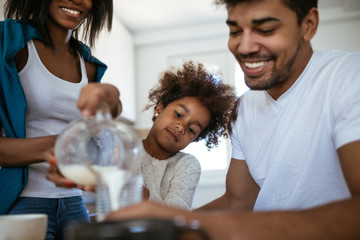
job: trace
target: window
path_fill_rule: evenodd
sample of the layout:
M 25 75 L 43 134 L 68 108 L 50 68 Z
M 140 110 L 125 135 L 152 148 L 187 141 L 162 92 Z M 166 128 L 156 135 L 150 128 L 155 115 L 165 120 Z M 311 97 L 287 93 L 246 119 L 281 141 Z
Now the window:
M 186 148 L 183 151 L 194 155 L 199 161 L 202 168 L 202 172 L 199 184 L 194 198 L 193 209 L 203 205 L 211 200 L 216 198 L 225 192 L 225 180 L 227 171 L 231 157 L 231 144 L 230 139 L 221 138 L 219 141 L 219 146 L 215 147 L 208 151 L 203 140 L 196 143 L 192 143 Z M 189 56 L 176 56 L 168 59 L 168 64 L 178 66 L 189 59 L 203 63 L 206 68 L 210 71 L 221 72 L 224 82 L 234 85 L 236 91 L 239 96 L 245 92 L 248 89 L 245 84 L 243 72 L 234 58 L 227 50 L 219 52 L 193 55 Z
M 230 152 L 231 154 L 230 139 L 220 138 L 218 147 L 212 148 L 209 152 L 205 144 L 205 140 L 200 140 L 202 141 L 192 143 L 186 147 L 183 151 L 191 154 L 195 156 L 199 161 L 201 165 L 203 171 L 212 170 L 219 170 L 224 171 L 227 169 L 229 161 L 231 157 Z M 224 79 L 224 81 L 228 83 L 232 83 L 229 79 L 225 79 L 226 71 L 225 72 L 226 60 L 226 55 L 223 51 L 219 52 L 198 54 L 189 56 L 178 56 L 170 57 L 168 63 L 172 66 L 180 66 L 186 61 L 191 60 L 202 63 L 206 69 L 212 72 L 216 73 L 220 72 L 224 76 L 217 76 Z
M 184 149 L 184 151 L 193 155 L 199 160 L 203 170 L 214 170 L 227 169 L 228 163 L 231 158 L 231 144 L 230 139 L 221 138 L 218 147 L 215 147 L 208 151 L 205 145 L 205 140 L 200 141 L 196 143 L 191 143 L 188 147 Z M 235 78 L 234 84 L 237 96 L 239 96 L 248 90 L 248 88 L 245 83 L 244 79 L 244 75 L 242 70 L 236 61 L 234 64 L 234 80 Z M 203 65 L 210 70 L 214 69 L 218 72 L 220 68 L 217 64 L 208 65 Z
M 199 161 L 202 167 L 202 170 L 209 170 L 226 169 L 228 164 L 227 163 L 228 161 L 231 157 L 229 153 L 228 148 L 230 145 L 229 139 L 227 139 L 221 138 L 220 142 L 218 146 L 213 148 L 209 151 L 207 149 L 205 144 L 205 140 L 200 140 L 202 141 L 192 143 L 186 147 L 183 151 L 191 154 L 195 156 Z

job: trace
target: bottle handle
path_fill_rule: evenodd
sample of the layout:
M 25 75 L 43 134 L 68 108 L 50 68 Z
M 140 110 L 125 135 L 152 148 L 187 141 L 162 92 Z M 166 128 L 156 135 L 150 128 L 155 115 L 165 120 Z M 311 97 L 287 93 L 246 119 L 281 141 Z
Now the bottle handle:
M 102 102 L 99 106 L 96 112 L 95 117 L 95 121 L 98 123 L 105 121 L 109 121 L 112 120 L 112 117 L 109 105 L 105 102 Z

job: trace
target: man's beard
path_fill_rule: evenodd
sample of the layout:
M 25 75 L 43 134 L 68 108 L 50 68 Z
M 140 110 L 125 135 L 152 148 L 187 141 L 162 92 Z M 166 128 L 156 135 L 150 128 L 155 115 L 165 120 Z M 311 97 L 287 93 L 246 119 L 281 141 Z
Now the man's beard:
M 245 82 L 248 87 L 253 90 L 266 90 L 270 89 L 275 86 L 284 82 L 288 79 L 293 68 L 295 62 L 298 56 L 300 49 L 300 40 L 296 49 L 296 50 L 291 59 L 290 58 L 282 69 L 276 69 L 276 66 L 274 66 L 273 70 L 270 75 L 270 76 L 265 79 L 262 81 L 256 82 L 256 84 L 251 84 L 251 81 L 246 81 L 245 77 Z M 274 61 L 276 61 L 276 57 L 273 57 Z M 240 58 L 241 59 L 243 57 L 238 57 L 238 59 Z

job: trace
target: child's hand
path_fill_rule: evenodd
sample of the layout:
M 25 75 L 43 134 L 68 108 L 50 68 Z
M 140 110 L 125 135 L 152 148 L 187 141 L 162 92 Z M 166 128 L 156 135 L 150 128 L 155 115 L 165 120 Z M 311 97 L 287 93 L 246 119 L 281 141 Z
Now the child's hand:
M 150 195 L 149 190 L 145 187 L 143 185 L 143 200 L 148 200 Z
M 54 153 L 54 149 L 52 148 L 51 150 L 47 151 L 44 155 L 45 161 L 49 162 L 49 166 L 48 170 L 46 174 L 46 178 L 50 181 L 52 181 L 57 187 L 70 188 L 76 188 L 80 189 L 84 191 L 95 191 L 95 187 L 93 186 L 89 186 L 79 185 L 72 182 L 68 179 L 63 176 L 60 171 L 57 165 L 56 159 Z

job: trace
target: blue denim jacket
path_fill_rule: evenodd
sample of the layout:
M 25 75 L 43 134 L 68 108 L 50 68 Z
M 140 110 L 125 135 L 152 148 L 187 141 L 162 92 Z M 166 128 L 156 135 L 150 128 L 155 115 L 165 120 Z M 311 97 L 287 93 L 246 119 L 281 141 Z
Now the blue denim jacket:
M 13 58 L 19 50 L 23 49 L 29 40 L 33 39 L 37 39 L 41 40 L 42 38 L 38 31 L 31 25 L 27 23 L 21 23 L 15 20 L 7 19 L 4 21 L 0 22 L 0 99 L 0 117 L 4 132 L 6 137 L 13 138 L 26 138 L 26 100 L 18 75 L 17 69 Z M 13 203 L 17 198 L 27 183 L 28 173 L 28 165 L 21 167 L 0 167 L 0 214 L 6 214 Z M 80 54 L 88 61 L 94 63 L 97 67 L 97 71 L 96 82 L 99 82 L 105 72 L 107 66 L 91 55 L 89 47 L 80 42 Z

